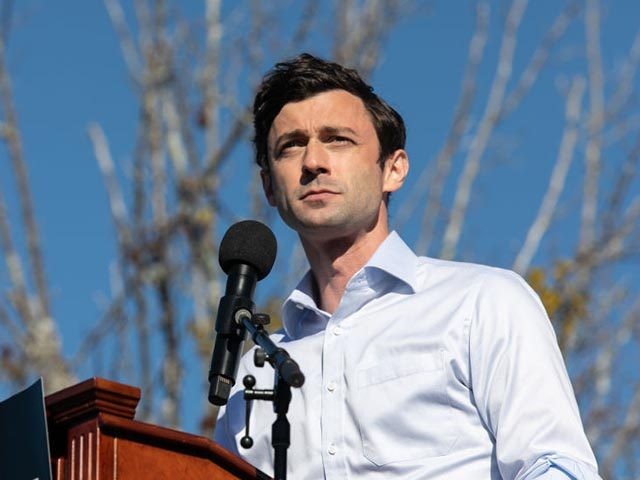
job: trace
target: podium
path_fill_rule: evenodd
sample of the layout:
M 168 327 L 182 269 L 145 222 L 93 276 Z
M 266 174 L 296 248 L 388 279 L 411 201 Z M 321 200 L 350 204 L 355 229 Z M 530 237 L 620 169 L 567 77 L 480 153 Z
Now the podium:
M 270 479 L 267 475 L 234 455 L 207 438 L 145 423 L 134 420 L 135 410 L 141 395 L 138 388 L 99 378 L 93 378 L 52 394 L 45 398 L 53 475 L 53 480 L 176 480 L 191 480 Z

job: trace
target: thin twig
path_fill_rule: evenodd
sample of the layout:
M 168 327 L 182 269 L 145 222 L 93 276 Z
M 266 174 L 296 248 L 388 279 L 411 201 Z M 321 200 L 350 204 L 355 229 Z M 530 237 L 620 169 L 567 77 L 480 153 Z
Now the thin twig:
M 565 8 L 556 18 L 536 49 L 531 59 L 517 81 L 516 86 L 507 96 L 500 114 L 501 118 L 509 115 L 520 103 L 534 84 L 542 69 L 548 60 L 552 49 L 564 34 L 574 18 L 581 9 L 581 5 L 572 1 Z
M 205 62 L 200 80 L 202 94 L 201 121 L 205 129 L 205 160 L 212 158 L 217 148 L 219 139 L 218 100 L 220 93 L 218 89 L 218 80 L 221 58 L 221 43 L 223 31 L 221 20 L 221 0 L 207 0 L 205 9 L 206 34 L 204 62 Z
M 573 158 L 578 135 L 578 124 L 580 119 L 582 99 L 585 87 L 585 81 L 583 77 L 577 76 L 573 81 L 569 91 L 566 105 L 565 126 L 556 161 L 547 189 L 542 201 L 537 215 L 530 227 L 523 245 L 514 262 L 513 269 L 523 275 L 528 269 L 532 259 L 538 249 L 541 240 L 549 226 L 560 195 L 564 188 L 568 170 Z
M 636 76 L 637 69 L 640 62 L 640 31 L 639 29 L 633 40 L 631 48 L 621 69 L 618 81 L 618 85 L 613 96 L 607 106 L 606 117 L 610 119 L 616 116 L 627 104 L 633 92 L 634 81 Z
M 429 180 L 427 190 L 427 200 L 422 219 L 422 226 L 416 246 L 416 253 L 421 254 L 427 254 L 433 236 L 435 225 L 442 203 L 442 193 L 444 189 L 445 180 L 450 172 L 453 156 L 459 148 L 461 140 L 469 122 L 471 110 L 476 92 L 476 79 L 479 65 L 483 57 L 487 39 L 490 14 L 490 5 L 486 2 L 478 2 L 476 9 L 476 21 L 474 31 L 469 44 L 468 57 L 462 84 L 462 90 L 455 110 L 453 122 L 444 145 L 438 154 L 436 160 L 435 173 Z M 429 177 L 429 169 L 424 168 L 416 184 L 415 193 L 425 189 L 424 185 Z M 401 225 L 410 217 L 413 207 L 404 203 L 403 212 L 406 208 L 406 217 L 397 219 Z M 416 194 L 413 200 L 417 200 Z
M 101 171 L 107 192 L 111 209 L 111 212 L 119 239 L 126 245 L 131 241 L 128 224 L 128 216 L 126 204 L 115 173 L 115 169 L 108 142 L 103 130 L 99 124 L 95 123 L 91 123 L 88 127 L 88 133 L 92 143 L 95 157 Z
M 507 82 L 511 76 L 518 29 L 527 4 L 527 0 L 514 0 L 509 10 L 506 21 L 505 29 L 502 39 L 498 62 L 486 107 L 476 133 L 472 141 L 456 190 L 452 212 L 444 234 L 440 257 L 447 259 L 454 257 L 462 230 L 473 185 L 478 172 L 481 158 L 487 146 L 489 140 L 498 120 L 503 100 Z
M 104 0 L 106 9 L 119 41 L 120 46 L 123 57 L 128 68 L 129 72 L 133 79 L 140 83 L 142 79 L 142 70 L 140 56 L 137 50 L 130 30 L 127 25 L 122 7 L 119 0 Z
M 13 242 L 10 224 L 7 216 L 5 203 L 1 190 L 0 193 L 0 247 L 2 250 L 12 288 L 10 295 L 11 302 L 16 310 L 24 326 L 31 324 L 34 320 L 34 316 L 30 308 L 28 300 L 28 293 L 21 258 L 16 250 Z
M 601 52 L 600 51 L 600 14 L 597 0 L 588 0 L 585 21 L 589 84 L 589 92 L 590 106 L 588 132 L 589 134 L 585 158 L 585 174 L 583 192 L 583 202 L 581 214 L 579 249 L 583 250 L 589 247 L 594 240 L 596 219 L 600 172 L 602 131 L 604 118 L 604 91 Z
M 27 166 L 23 151 L 22 144 L 9 76 L 7 72 L 4 42 L 0 40 L 0 99 L 5 116 L 3 135 L 8 147 L 11 162 L 18 190 L 18 194 L 21 208 L 22 221 L 24 225 L 27 240 L 28 262 L 33 275 L 42 313 L 46 317 L 50 317 L 50 303 L 40 239 L 35 214 L 31 191 L 28 178 Z

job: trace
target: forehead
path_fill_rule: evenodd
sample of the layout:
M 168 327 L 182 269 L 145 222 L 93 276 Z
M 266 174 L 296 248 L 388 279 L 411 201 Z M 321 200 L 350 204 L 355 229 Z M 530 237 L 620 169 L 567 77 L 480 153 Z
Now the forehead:
M 293 130 L 302 130 L 310 133 L 326 127 L 348 127 L 363 135 L 368 133 L 375 132 L 371 118 L 364 104 L 360 98 L 344 90 L 332 90 L 317 94 L 304 100 L 285 104 L 274 119 L 269 132 L 269 141 L 271 142 L 281 135 Z

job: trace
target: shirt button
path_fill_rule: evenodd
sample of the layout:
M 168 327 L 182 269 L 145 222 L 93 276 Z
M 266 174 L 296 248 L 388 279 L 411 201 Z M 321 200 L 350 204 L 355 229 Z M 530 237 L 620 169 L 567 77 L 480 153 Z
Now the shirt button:
M 335 445 L 334 444 L 330 444 L 328 448 L 328 453 L 331 455 L 335 455 L 337 453 L 337 449 Z
M 326 388 L 329 392 L 333 392 L 336 388 L 337 386 L 336 382 L 331 381 L 331 382 L 328 383 Z
M 333 334 L 337 336 L 341 334 L 343 331 L 342 327 L 338 326 L 335 326 L 332 330 Z

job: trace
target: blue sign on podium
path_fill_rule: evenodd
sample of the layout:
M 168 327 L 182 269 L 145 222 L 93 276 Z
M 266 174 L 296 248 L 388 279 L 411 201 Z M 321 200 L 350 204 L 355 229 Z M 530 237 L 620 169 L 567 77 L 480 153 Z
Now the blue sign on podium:
M 42 378 L 33 385 L 0 403 L 0 479 L 15 480 L 52 480 L 51 468 Z

